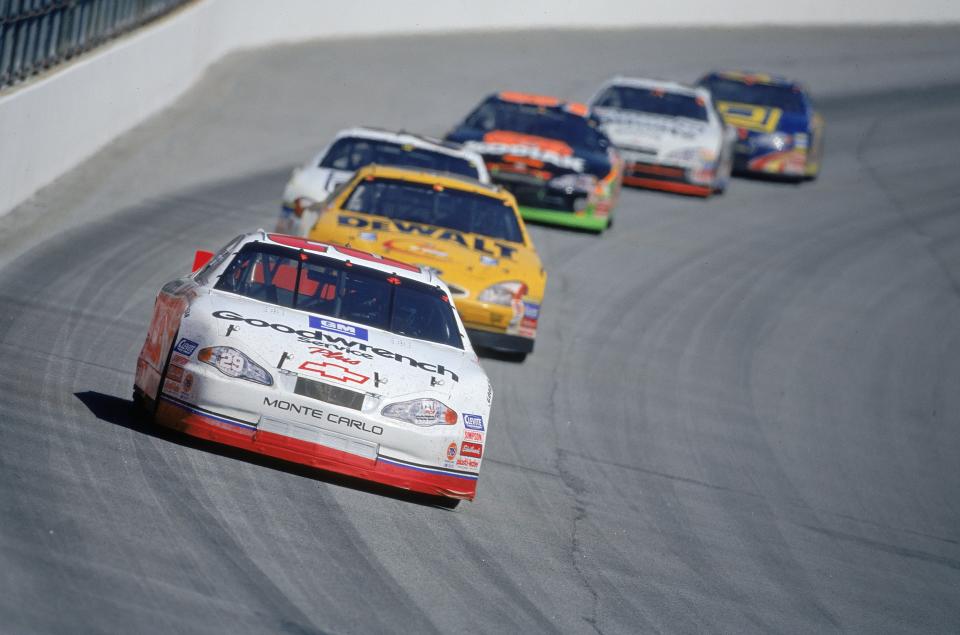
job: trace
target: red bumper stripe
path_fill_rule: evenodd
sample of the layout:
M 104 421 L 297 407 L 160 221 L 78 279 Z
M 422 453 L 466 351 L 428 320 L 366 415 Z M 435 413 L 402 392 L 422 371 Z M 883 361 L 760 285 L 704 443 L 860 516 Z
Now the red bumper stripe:
M 261 430 L 252 429 L 228 419 L 202 411 L 162 395 L 156 415 L 157 423 L 189 435 L 284 460 L 420 493 L 472 500 L 476 495 L 477 475 L 453 474 L 438 467 L 416 466 L 394 459 L 379 457 L 373 460 L 317 444 Z
M 689 195 L 707 197 L 712 193 L 712 189 L 707 186 L 702 186 L 685 183 L 681 183 L 666 181 L 655 179 L 625 176 L 624 183 L 628 185 Z

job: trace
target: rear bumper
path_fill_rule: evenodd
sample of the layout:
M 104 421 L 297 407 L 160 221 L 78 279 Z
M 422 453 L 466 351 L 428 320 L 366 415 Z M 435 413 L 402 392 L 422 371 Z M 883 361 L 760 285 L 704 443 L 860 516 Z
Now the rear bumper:
M 735 157 L 734 166 L 734 171 L 738 173 L 747 173 L 775 175 L 798 178 L 808 175 L 808 168 L 807 164 L 808 154 L 806 150 L 798 149 L 793 149 L 782 151 L 774 151 L 763 153 L 754 152 L 749 154 L 738 152 Z
M 662 180 L 651 178 L 629 177 L 625 177 L 624 183 L 631 186 L 657 190 L 693 196 L 707 197 L 712 194 L 712 188 L 705 186 Z
M 546 183 L 527 178 L 521 179 L 514 176 L 498 173 L 493 175 L 495 181 L 513 193 L 517 200 L 519 210 L 523 219 L 530 222 L 568 227 L 601 233 L 610 223 L 609 215 L 612 210 L 619 187 L 619 183 L 613 188 L 609 188 L 604 195 L 597 197 L 585 192 L 567 194 L 548 187 Z M 582 204 L 584 208 L 579 211 L 575 209 Z
M 519 209 L 523 220 L 538 223 L 556 225 L 597 232 L 601 232 L 607 228 L 610 222 L 610 217 L 606 215 L 602 216 L 593 214 L 588 211 L 578 212 L 562 211 L 524 206 L 520 205 Z
M 476 494 L 478 475 L 459 472 L 434 466 L 422 465 L 380 454 L 373 458 L 369 458 L 316 443 L 260 429 L 257 425 L 201 409 L 175 398 L 161 395 L 156 414 L 157 423 L 192 436 L 291 462 L 420 493 L 460 499 L 472 500 Z
M 516 335 L 511 335 L 467 328 L 467 333 L 474 347 L 479 347 L 498 351 L 514 353 L 531 353 L 534 348 L 534 339 Z
M 627 185 L 693 196 L 708 197 L 713 193 L 712 185 L 692 181 L 689 174 L 691 170 L 681 167 L 667 166 L 651 163 L 631 163 L 626 166 L 623 182 Z
M 522 353 L 529 353 L 533 351 L 539 320 L 540 304 L 529 301 L 514 302 L 511 306 L 505 306 L 480 302 L 465 297 L 454 301 L 462 318 L 469 337 L 474 346 L 505 352 Z

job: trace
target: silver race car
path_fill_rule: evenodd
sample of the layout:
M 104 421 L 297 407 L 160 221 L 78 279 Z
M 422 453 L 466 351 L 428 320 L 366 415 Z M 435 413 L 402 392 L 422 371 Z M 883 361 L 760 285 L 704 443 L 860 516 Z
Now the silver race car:
M 658 80 L 617 77 L 605 83 L 590 102 L 592 111 L 602 123 L 603 130 L 618 148 L 625 163 L 623 183 L 630 185 L 704 197 L 725 189 L 730 179 L 734 153 L 735 131 L 726 126 L 714 107 L 709 90 Z
M 323 201 L 337 186 L 348 181 L 355 171 L 369 164 L 428 169 L 473 178 L 489 185 L 490 178 L 482 157 L 475 152 L 466 150 L 457 144 L 403 132 L 392 132 L 371 128 L 352 128 L 340 131 L 329 146 L 302 166 L 294 170 L 284 190 L 281 214 L 276 227 L 276 232 L 295 235 L 305 235 L 316 219 L 309 208 L 315 203 Z

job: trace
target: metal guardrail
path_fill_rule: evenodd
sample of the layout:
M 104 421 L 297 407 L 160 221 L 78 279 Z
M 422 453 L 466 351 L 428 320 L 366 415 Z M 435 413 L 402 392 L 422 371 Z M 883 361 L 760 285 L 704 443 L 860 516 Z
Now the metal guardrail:
M 0 0 L 0 90 L 54 66 L 102 44 L 110 39 L 163 15 L 192 0 Z

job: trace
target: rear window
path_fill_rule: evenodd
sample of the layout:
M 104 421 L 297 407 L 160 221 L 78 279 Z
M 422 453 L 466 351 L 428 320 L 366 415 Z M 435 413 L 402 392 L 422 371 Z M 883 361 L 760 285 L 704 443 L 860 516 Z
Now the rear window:
M 337 260 L 280 246 L 256 242 L 245 245 L 230 263 L 215 285 L 216 289 L 272 304 L 357 323 L 413 338 L 443 344 L 462 349 L 463 345 L 449 298 L 438 288 L 351 263 L 349 267 Z
M 349 196 L 344 206 L 345 210 L 382 216 L 395 220 L 416 222 L 523 244 L 523 237 L 514 207 L 499 198 L 436 185 L 411 182 L 393 179 L 378 178 L 359 182 Z
M 710 90 L 715 101 L 728 101 L 781 109 L 786 112 L 804 112 L 804 104 L 802 94 L 791 86 L 756 83 L 750 84 L 743 82 L 715 77 L 704 80 L 703 85 Z
M 652 114 L 686 118 L 702 121 L 708 121 L 706 105 L 703 100 L 693 95 L 667 92 L 662 90 L 628 86 L 611 86 L 595 101 L 594 106 L 637 111 Z
M 587 118 L 568 112 L 563 109 L 503 101 L 495 97 L 490 97 L 464 120 L 467 127 L 486 132 L 502 130 L 560 140 L 573 147 L 598 152 L 604 151 L 604 135 L 597 130 L 598 122 L 592 118 Z
M 350 171 L 355 171 L 369 164 L 388 165 L 441 171 L 466 176 L 475 179 L 479 178 L 478 168 L 466 159 L 427 149 L 392 142 L 352 137 L 345 137 L 336 141 L 320 162 L 319 167 Z

